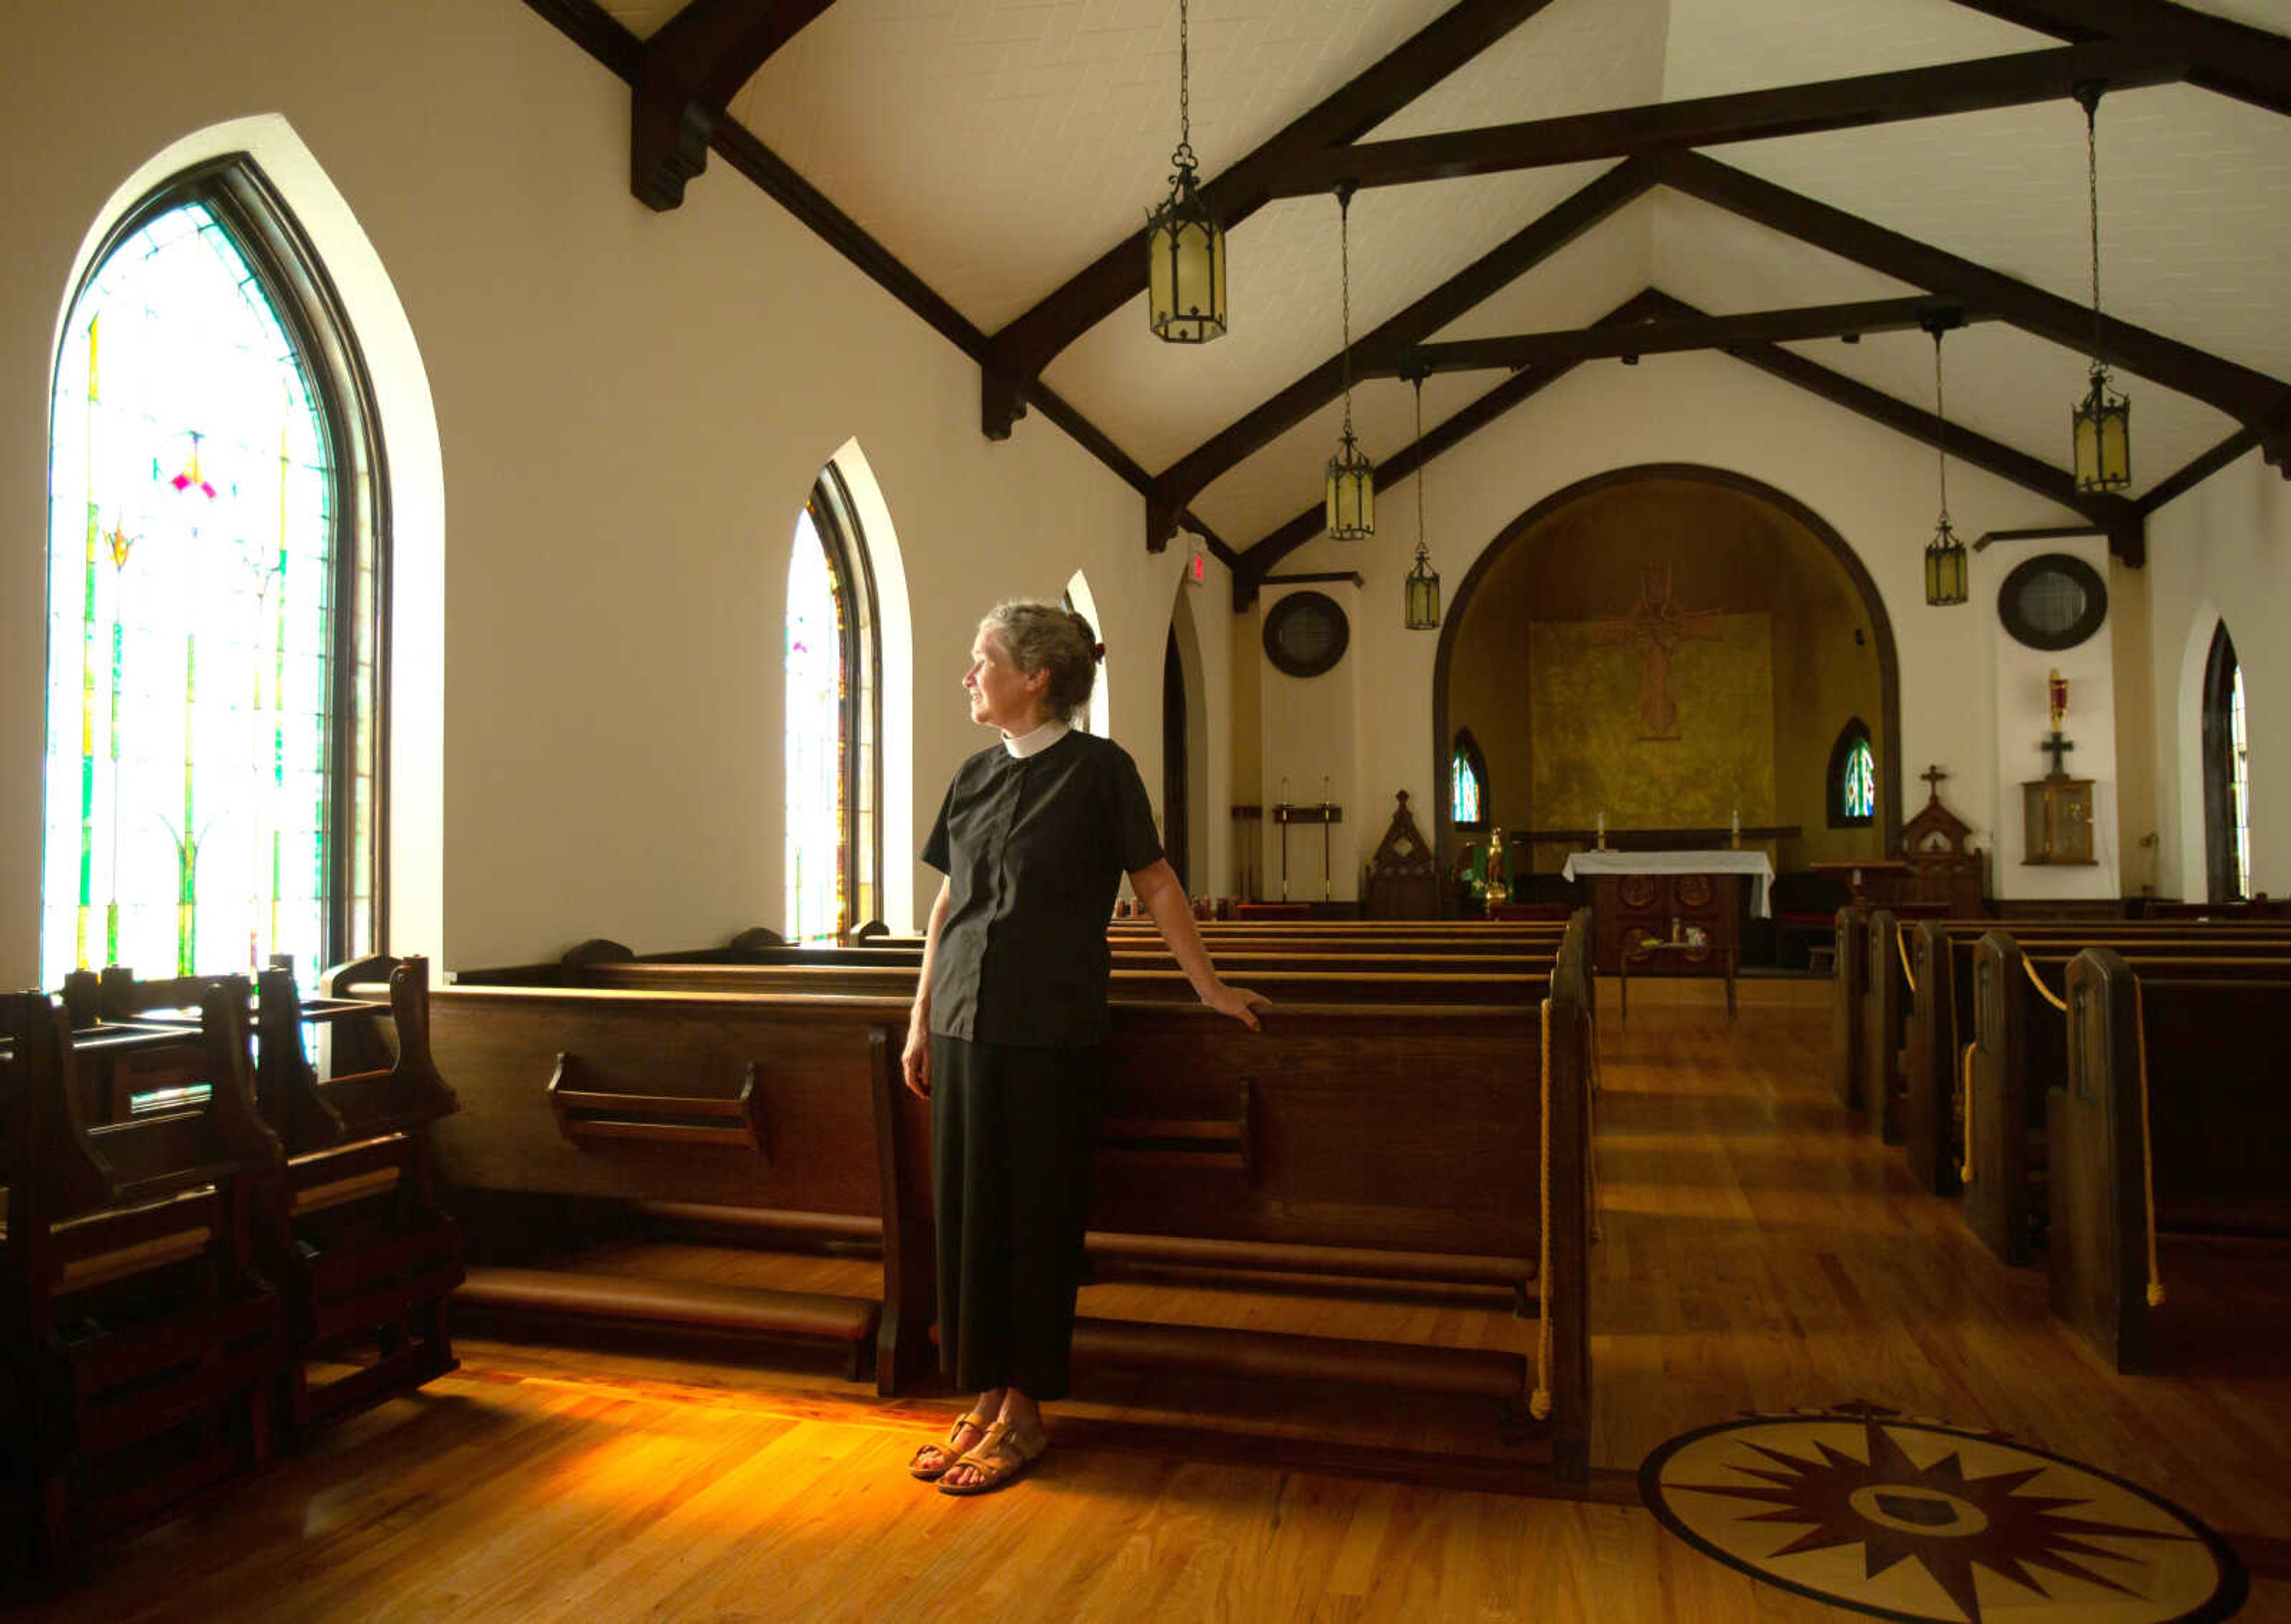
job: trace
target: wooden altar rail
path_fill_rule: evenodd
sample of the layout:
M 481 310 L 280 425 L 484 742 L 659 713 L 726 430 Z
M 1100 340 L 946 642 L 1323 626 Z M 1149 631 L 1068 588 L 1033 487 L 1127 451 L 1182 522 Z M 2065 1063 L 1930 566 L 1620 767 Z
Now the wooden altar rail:
M 1358 1271 L 1443 1266 L 1478 1278 L 1537 1257 L 1542 1246 L 1540 999 L 1495 1005 L 1283 1005 L 1254 1037 L 1197 1006 L 1116 1003 L 1107 1061 L 1112 1119 L 1098 1171 L 1092 1227 L 1142 1244 L 1175 1240 L 1197 1260 L 1327 1263 L 1322 1250 L 1354 1256 Z M 440 1170 L 456 1187 L 621 1202 L 682 1202 L 880 1223 L 884 1272 L 873 1361 L 880 1389 L 899 1391 L 924 1372 L 931 1306 L 927 1104 L 906 1092 L 896 1073 L 907 1001 L 843 995 L 457 986 L 435 994 L 432 1036 L 464 1109 L 439 1135 Z M 1552 1336 L 1549 1420 L 1524 1429 L 1545 1438 L 1553 1471 L 1579 1481 L 1588 1465 L 1588 1001 L 1578 945 L 1543 982 L 1552 999 L 1550 1268 L 1535 1283 Z M 1239 1372 L 1399 1380 L 1436 1390 L 1503 1391 L 1516 1425 L 1532 1379 L 1520 1355 L 1232 1334 L 1201 1326 L 1086 1327 L 1077 1336 L 1077 1358 Z M 768 1152 L 662 1140 L 572 1141 L 560 1131 L 544 1089 L 562 1055 L 578 1056 L 591 1089 L 676 1119 L 685 1101 L 736 1097 L 753 1065 Z M 1202 1125 L 1199 1154 L 1122 1138 L 1121 1123 Z M 818 1315 L 759 1292 L 762 1326 Z M 613 1315 L 614 1282 L 586 1286 L 596 1312 Z
M 2046 1119 L 2051 1149 L 2049 1293 L 2052 1306 L 2122 1372 L 2158 1369 L 2175 1327 L 2166 1252 L 2155 1241 L 2156 1229 L 2290 1234 L 2291 1098 L 2280 1086 L 2282 1056 L 2291 1049 L 2291 963 L 2265 977 L 2242 964 L 2166 979 L 2104 947 L 2081 952 L 2066 969 L 2066 1086 L 2048 1089 Z M 2248 1323 L 2244 1332 L 2257 1340 L 2280 1339 L 2282 1326 Z M 2259 1266 L 2284 1266 L 2279 1248 Z
M 1904 919 L 1941 919 L 1953 929 L 1971 929 L 1976 937 L 1999 922 L 1990 918 L 1949 918 L 1944 905 L 1909 904 L 1877 911 L 1849 904 L 1836 912 L 1832 1009 L 1832 1077 L 1837 1102 L 1857 1112 L 1867 1112 L 1873 1089 L 1871 1056 L 1887 1040 L 1896 1054 L 1901 1041 L 1901 1010 L 1906 986 L 1900 971 L 1901 951 L 1895 944 L 1898 922 Z M 2187 921 L 2154 922 L 2065 918 L 2015 920 L 2010 929 L 2034 938 L 2144 939 L 2158 932 L 2188 931 Z M 2201 921 L 2206 930 L 2282 931 L 2281 921 Z M 1899 1078 L 1888 1076 L 1887 1097 L 1900 1093 Z M 1895 928 L 1874 926 L 1877 914 L 1884 913 Z M 1893 985 L 1873 995 L 1873 984 L 1889 978 Z M 1874 1020 L 1881 1035 L 1873 1039 L 1869 1027 Z

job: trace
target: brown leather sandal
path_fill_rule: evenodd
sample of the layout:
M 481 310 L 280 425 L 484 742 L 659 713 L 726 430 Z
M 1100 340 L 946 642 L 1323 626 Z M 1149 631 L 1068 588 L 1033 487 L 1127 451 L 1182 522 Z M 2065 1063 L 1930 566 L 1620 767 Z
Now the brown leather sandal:
M 993 1418 L 974 1411 L 964 1415 L 953 1424 L 944 1443 L 927 1443 L 918 1448 L 909 1465 L 910 1475 L 920 1481 L 934 1482 L 953 1467 L 962 1457 L 952 1446 L 966 1428 L 976 1428 L 989 1434 L 997 1424 Z M 939 1461 L 935 1465 L 925 1464 L 924 1458 L 927 1453 L 936 1453 Z
M 1007 1422 L 998 1421 L 989 1427 L 982 1441 L 953 1465 L 969 1465 L 985 1475 L 978 1483 L 965 1484 L 938 1482 L 938 1491 L 951 1496 L 975 1496 L 997 1491 L 1023 1475 L 1049 1446 L 1046 1436 L 1031 1445 Z

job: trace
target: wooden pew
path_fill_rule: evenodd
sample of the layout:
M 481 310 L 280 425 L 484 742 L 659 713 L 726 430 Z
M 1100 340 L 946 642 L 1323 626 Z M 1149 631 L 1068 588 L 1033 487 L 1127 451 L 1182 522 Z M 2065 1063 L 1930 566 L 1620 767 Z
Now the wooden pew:
M 1481 1007 L 1303 1006 L 1275 1009 L 1264 1038 L 1243 1040 L 1199 1006 L 1117 1005 L 1108 1064 L 1122 1103 L 1108 1130 L 1097 1231 L 1194 1243 L 1208 1261 L 1335 1265 L 1377 1275 L 1449 1266 L 1448 1279 L 1519 1272 L 1548 1234 L 1553 1256 L 1536 1281 L 1551 1331 L 1551 1414 L 1531 1427 L 1549 1438 L 1555 1470 L 1580 1476 L 1587 1458 L 1588 1131 L 1584 1071 L 1589 999 L 1579 947 L 1570 969 L 1544 981 L 1553 995 L 1552 1225 L 1540 1224 L 1540 999 Z M 880 1220 L 885 1271 L 874 1360 L 879 1390 L 894 1392 L 929 1365 L 929 1186 L 924 1162 L 929 1106 L 905 1091 L 896 1064 L 909 1008 L 906 998 L 622 989 L 456 988 L 434 995 L 432 1035 L 465 1109 L 438 1130 L 439 1170 L 456 1186 L 747 1210 L 765 1216 Z M 1409 1382 L 1523 1402 L 1531 1385 L 1518 1356 L 1226 1334 L 1182 1327 L 1111 1327 L 1077 1338 L 1078 1359 Z M 556 1273 L 547 1283 L 595 1316 L 705 1317 L 707 1305 L 629 1301 L 640 1288 Z M 510 1302 L 533 1283 L 473 1268 L 470 1296 Z M 743 967 L 617 965 L 591 972 L 695 975 Z M 816 1305 L 785 1304 L 782 1329 L 817 1335 Z M 876 1138 L 876 1159 L 858 1154 L 862 1132 Z
M 427 961 L 362 961 L 333 973 L 336 985 L 386 977 L 388 1005 L 332 998 L 308 1002 L 298 996 L 291 970 L 275 967 L 259 977 L 258 1106 L 285 1146 L 285 1162 L 256 1187 L 263 1261 L 286 1294 L 291 1346 L 284 1398 L 289 1424 L 303 1429 L 410 1390 L 456 1367 L 446 1323 L 446 1299 L 464 1277 L 460 1227 L 437 1205 L 432 1179 L 431 1126 L 457 1109 L 457 1101 L 433 1064 L 429 1043 Z M 332 1074 L 321 1079 L 304 1051 L 303 1026 L 315 1017 L 326 1019 L 334 1061 Z M 372 1361 L 351 1357 L 351 1347 L 369 1341 Z
M 1909 1166 L 1922 1186 L 1938 1194 L 1955 1194 L 1960 1187 L 1959 1168 L 1963 1159 L 1962 1089 L 1965 1054 L 1974 1030 L 1973 958 L 1980 938 L 1995 927 L 1992 921 L 1920 920 L 1907 923 L 1902 933 L 1912 967 L 1903 1026 L 1901 1108 Z M 2191 921 L 2166 924 L 2146 922 L 2095 926 L 2034 922 L 2009 928 L 2022 950 L 2115 944 L 2147 953 L 2179 941 L 2207 945 L 2190 951 L 2291 954 L 2291 930 L 2222 929 Z
M 2000 1258 L 2017 1266 L 2030 1262 L 2046 1202 L 2042 1188 L 2052 1156 L 2046 1130 L 2046 1091 L 2066 1078 L 2068 1038 L 2062 1004 L 2065 967 L 2086 945 L 2080 942 L 2024 945 L 2006 931 L 1991 929 L 1973 948 L 1974 1031 L 1969 1060 L 1970 1086 L 1962 1212 L 1968 1227 Z M 2115 945 L 2150 982 L 2217 976 L 2227 964 L 2236 976 L 2271 980 L 2291 977 L 2291 952 L 2279 944 L 2215 944 L 2159 937 L 2142 944 Z
M 31 1427 L 20 1471 L 29 1526 L 24 1541 L 35 1567 L 56 1568 L 75 1551 L 173 1515 L 225 1480 L 261 1465 L 270 1453 L 269 1389 L 285 1358 L 280 1298 L 256 1271 L 249 1243 L 251 1179 L 278 1162 L 279 1144 L 257 1116 L 246 1070 L 245 983 L 235 980 L 208 991 L 203 1038 L 209 1094 L 202 1104 L 92 1127 L 81 1113 L 68 1018 L 60 1003 L 38 993 L 8 1000 L 12 1055 L 5 1101 L 12 1159 L 4 1267 L 0 1266 Z
M 2282 1055 L 2291 1051 L 2291 980 L 2254 977 L 2243 965 L 2167 981 L 2140 971 L 2104 947 L 2081 953 L 2068 969 L 2068 1061 L 2065 1085 L 2048 1090 L 2047 1120 L 2052 1154 L 2048 1264 L 2052 1306 L 2122 1372 L 2154 1370 L 2172 1324 L 2167 1287 L 2158 1278 L 2154 1234 L 2182 1229 L 2291 1234 L 2291 1098 L 2281 1087 Z M 2251 1327 L 2251 1335 L 2280 1335 L 2280 1327 Z
M 1869 1080 L 1871 1051 L 1879 1039 L 1870 1032 L 1872 986 L 1891 969 L 1876 959 L 1871 951 L 1873 915 L 1880 910 L 1850 903 L 1837 912 L 1833 956 L 1833 1086 L 1840 1105 L 1866 1114 L 1872 1089 Z M 1891 918 L 1925 917 L 1942 911 L 1941 904 L 1906 903 L 1884 910 Z M 1898 1032 L 1887 1037 L 1897 1044 Z
M 435 1126 L 437 1172 L 465 1218 L 487 1215 L 506 1198 L 539 1198 L 549 1223 L 566 1211 L 663 1201 L 757 1214 L 794 1230 L 882 1218 L 874 1081 L 895 1082 L 911 1006 L 905 998 L 773 996 L 695 991 L 454 986 L 430 994 L 430 1044 L 438 1070 L 454 1078 L 461 1110 Z M 800 1293 L 678 1294 L 650 1282 L 597 1278 L 536 1279 L 537 1270 L 473 1263 L 459 1300 L 495 1309 L 536 1311 L 620 1323 L 671 1320 L 752 1336 L 829 1339 L 846 1347 L 855 1378 L 872 1367 L 880 1392 L 895 1390 L 895 1363 L 878 1337 L 882 1302 L 898 1298 L 900 1251 L 886 1242 L 883 1292 L 872 1301 Z

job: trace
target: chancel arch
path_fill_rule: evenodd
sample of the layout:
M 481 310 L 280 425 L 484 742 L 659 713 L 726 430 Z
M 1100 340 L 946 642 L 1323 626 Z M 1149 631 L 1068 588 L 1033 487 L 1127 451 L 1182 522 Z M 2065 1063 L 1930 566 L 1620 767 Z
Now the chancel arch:
M 1846 540 L 1801 502 L 1748 477 L 1694 464 L 1653 464 L 1600 473 L 1551 494 L 1505 527 L 1457 586 L 1440 633 L 1433 691 L 1435 782 L 1448 783 L 1454 740 L 1468 730 L 1485 759 L 1488 826 L 1506 830 L 1683 829 L 1796 827 L 1773 851 L 1778 869 L 1885 856 L 1898 841 L 1901 813 L 1898 665 L 1893 631 L 1873 581 Z M 1833 827 L 1828 803 L 1842 729 L 1867 718 L 1876 816 L 1861 826 Z M 1558 867 L 1568 847 L 1557 840 L 1514 857 L 1515 873 Z M 1457 832 L 1444 796 L 1437 836 L 1444 861 L 1454 861 Z
M 280 953 L 312 967 L 376 949 L 384 935 L 390 503 L 374 386 L 335 282 L 272 179 L 243 150 L 176 170 L 116 214 L 85 261 L 60 329 L 50 415 L 47 709 L 41 978 L 52 985 L 69 969 L 120 962 L 149 975 L 253 971 Z

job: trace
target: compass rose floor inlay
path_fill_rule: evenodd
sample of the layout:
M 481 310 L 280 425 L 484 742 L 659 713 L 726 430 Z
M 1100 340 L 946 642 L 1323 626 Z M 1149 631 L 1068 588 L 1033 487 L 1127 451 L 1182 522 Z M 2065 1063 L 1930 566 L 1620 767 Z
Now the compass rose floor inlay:
M 2245 1601 L 2248 1580 L 2234 1555 L 2212 1531 L 2158 1496 L 2111 1475 L 1984 1433 L 1856 1404 L 1835 1411 L 1748 1418 L 1702 1428 L 1662 1444 L 1640 1468 L 1644 1500 L 1670 1531 L 1707 1554 L 1764 1582 L 1877 1617 L 1917 1620 L 2110 1620 L 2142 1624 L 2227 1619 Z

